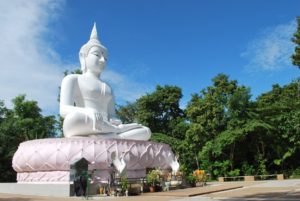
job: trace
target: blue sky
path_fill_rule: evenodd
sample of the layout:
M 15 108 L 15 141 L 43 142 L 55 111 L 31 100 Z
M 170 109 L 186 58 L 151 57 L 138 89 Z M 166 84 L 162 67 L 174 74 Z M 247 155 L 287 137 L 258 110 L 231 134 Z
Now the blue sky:
M 78 53 L 81 46 L 88 41 L 94 20 L 97 24 L 98 35 L 103 45 L 107 47 L 109 52 L 108 64 L 103 77 L 114 89 L 118 104 L 123 104 L 127 101 L 132 101 L 144 94 L 153 91 L 156 85 L 176 85 L 182 88 L 184 97 L 181 104 L 183 108 L 190 99 L 192 93 L 196 93 L 211 84 L 211 79 L 219 73 L 224 73 L 237 80 L 241 84 L 250 87 L 254 98 L 258 95 L 271 89 L 272 84 L 278 83 L 282 85 L 289 83 L 298 76 L 300 71 L 290 63 L 290 56 L 293 52 L 294 46 L 290 39 L 296 30 L 296 23 L 295 18 L 300 15 L 300 0 L 222 0 L 119 0 L 59 1 L 48 0 L 40 1 L 24 1 L 12 0 L 0 3 L 0 25 L 1 29 L 0 38 L 0 58 L 2 62 L 0 78 L 0 99 L 5 100 L 6 105 L 10 105 L 10 100 L 18 94 L 27 94 L 28 99 L 37 100 L 45 114 L 58 114 L 58 104 L 56 100 L 59 86 L 65 70 L 73 70 L 79 67 Z

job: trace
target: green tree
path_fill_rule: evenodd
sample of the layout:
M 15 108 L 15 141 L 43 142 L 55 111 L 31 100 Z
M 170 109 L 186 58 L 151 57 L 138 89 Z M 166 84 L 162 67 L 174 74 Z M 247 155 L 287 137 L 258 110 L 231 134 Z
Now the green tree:
M 297 21 L 298 27 L 297 25 L 297 30 L 294 34 L 294 38 L 293 36 L 292 41 L 293 42 L 296 44 L 295 51 L 291 58 L 292 58 L 292 61 L 293 65 L 298 66 L 299 69 L 300 67 L 300 17 L 297 17 Z
M 182 171 L 191 172 L 197 168 L 201 168 L 209 171 L 213 177 L 222 176 L 228 176 L 262 174 L 281 172 L 291 173 L 299 168 L 300 163 L 297 159 L 300 155 L 300 122 L 300 97 L 299 78 L 286 86 L 273 85 L 272 90 L 259 96 L 256 100 L 251 100 L 250 88 L 239 85 L 236 80 L 230 80 L 227 75 L 220 74 L 212 79 L 212 85 L 205 88 L 198 94 L 194 94 L 189 102 L 185 111 L 180 110 L 179 103 L 181 92 L 175 88 L 164 87 L 158 86 L 157 90 L 152 93 L 142 97 L 135 103 L 120 107 L 119 114 L 123 117 L 123 121 L 131 122 L 135 120 L 148 126 L 154 131 L 151 140 L 157 142 L 161 142 L 169 144 L 179 157 Z M 171 108 L 179 108 L 177 113 L 171 113 Z
M 163 133 L 176 138 L 184 138 L 184 133 L 180 133 L 185 129 L 184 120 L 184 111 L 180 108 L 179 103 L 182 97 L 182 93 L 180 87 L 165 85 L 167 86 L 160 86 L 158 85 L 153 93 L 143 96 L 137 100 L 137 118 L 139 122 L 149 127 L 153 133 Z
M 267 149 L 269 153 L 267 157 L 269 165 L 268 166 L 275 171 L 281 171 L 298 168 L 300 164 L 296 158 L 298 158 L 300 153 L 300 148 L 299 144 L 300 138 L 300 125 L 299 121 L 300 109 L 300 96 L 299 79 L 287 85 L 282 87 L 278 85 L 274 85 L 271 91 L 263 94 L 257 98 L 257 109 L 259 113 L 262 120 L 266 123 L 270 125 L 274 128 L 272 134 L 272 144 L 269 140 L 267 143 L 268 145 Z
M 228 76 L 219 73 L 213 80 L 213 85 L 209 86 L 198 94 L 194 94 L 187 108 L 187 116 L 191 123 L 190 127 L 186 134 L 186 141 L 190 148 L 186 153 L 197 153 L 200 163 L 201 168 L 208 170 L 213 176 L 242 174 L 245 172 L 253 172 L 253 168 L 257 168 L 265 156 L 265 146 L 273 127 L 261 120 L 256 110 L 256 104 L 250 100 L 250 89 L 244 86 L 239 86 L 236 80 L 229 80 Z M 188 166 L 194 168 L 196 161 Z M 254 167 L 246 164 L 254 164 Z M 259 153 L 261 157 L 256 157 Z M 254 147 L 259 149 L 253 150 Z
M 155 91 L 140 98 L 134 103 L 128 103 L 124 106 L 117 106 L 117 114 L 121 120 L 125 123 L 137 122 L 147 126 L 151 129 L 152 133 L 150 141 L 159 142 L 169 144 L 172 149 L 175 153 L 180 155 L 179 161 L 182 165 L 182 168 L 186 170 L 185 165 L 187 160 L 194 160 L 197 156 L 195 153 L 193 159 L 186 157 L 186 150 L 187 152 L 186 146 L 182 144 L 186 132 L 189 126 L 189 124 L 186 120 L 184 112 L 179 106 L 179 102 L 182 97 L 181 89 L 178 87 L 165 85 L 167 86 L 157 86 Z
M 137 122 L 137 115 L 138 109 L 137 111 L 137 106 L 136 102 L 132 103 L 126 102 L 128 103 L 124 106 L 121 106 L 117 105 L 116 110 L 116 114 L 120 119 L 123 123 L 130 123 Z
M 178 146 L 180 145 L 181 141 L 179 139 L 169 136 L 165 134 L 159 133 L 153 133 L 150 139 L 150 141 L 156 142 L 163 143 L 170 145 L 170 146 L 175 153 L 178 153 L 179 151 Z
M 54 116 L 43 116 L 39 107 L 36 101 L 31 101 L 25 100 L 25 95 L 21 95 L 16 97 L 13 101 L 13 109 L 9 109 L 5 107 L 4 103 L 0 101 L 0 181 L 2 182 L 15 181 L 16 176 L 14 171 L 11 166 L 12 158 L 20 143 L 27 140 L 37 139 L 51 137 L 56 137 L 56 121 Z
M 207 165 L 211 165 L 213 154 L 211 149 L 213 144 L 212 142 L 220 133 L 226 129 L 228 118 L 227 114 L 229 109 L 228 104 L 229 98 L 233 95 L 234 91 L 238 88 L 236 80 L 229 80 L 228 75 L 220 74 L 212 79 L 213 85 L 208 87 L 200 92 L 200 94 L 194 94 L 191 100 L 188 104 L 187 109 L 187 115 L 188 119 L 191 123 L 190 127 L 186 134 L 186 138 L 187 144 L 190 144 L 190 153 L 197 153 L 197 156 L 203 147 L 205 150 L 205 158 L 203 154 L 201 155 L 201 160 L 205 160 L 207 162 L 202 163 L 202 167 L 206 169 L 212 171 L 212 166 L 208 167 Z M 195 160 L 194 165 L 190 164 L 191 168 L 195 166 Z M 205 167 L 203 167 L 205 163 Z

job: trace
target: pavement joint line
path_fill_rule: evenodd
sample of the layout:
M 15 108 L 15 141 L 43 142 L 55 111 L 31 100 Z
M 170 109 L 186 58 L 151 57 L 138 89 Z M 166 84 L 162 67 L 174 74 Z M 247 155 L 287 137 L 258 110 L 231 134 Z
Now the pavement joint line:
M 158 192 L 157 194 L 155 193 L 144 193 L 143 196 L 167 196 L 184 197 L 193 197 L 198 196 L 215 193 L 218 192 L 223 192 L 232 190 L 237 189 L 243 188 L 243 186 L 241 185 L 235 185 L 237 186 L 225 187 L 227 188 L 213 189 L 202 189 L 202 191 L 198 192 L 190 192 L 178 191 Z
M 243 188 L 243 186 L 237 186 L 233 187 L 221 189 L 218 189 L 204 192 L 194 193 L 188 195 L 188 197 L 191 197 L 201 195 L 210 194 L 220 192 L 228 191 L 238 189 Z
M 226 192 L 224 191 L 229 192 L 238 191 L 239 190 L 248 188 L 250 187 L 243 187 L 243 186 L 239 188 L 230 189 L 228 190 L 218 191 L 212 194 L 220 194 Z

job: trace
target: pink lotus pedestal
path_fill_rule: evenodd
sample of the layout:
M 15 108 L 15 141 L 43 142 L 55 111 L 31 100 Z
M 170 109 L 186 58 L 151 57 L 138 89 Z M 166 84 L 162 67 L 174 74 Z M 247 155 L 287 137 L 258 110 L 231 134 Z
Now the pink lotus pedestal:
M 122 156 L 126 164 L 126 172 L 128 178 L 138 178 L 145 177 L 146 173 L 146 168 L 150 168 L 171 169 L 170 164 L 174 158 L 174 154 L 169 146 L 165 144 L 146 141 L 110 139 L 103 139 L 88 137 L 82 137 L 78 138 L 57 138 L 33 140 L 24 142 L 20 144 L 18 149 L 13 158 L 13 167 L 17 174 L 17 179 L 18 183 L 27 182 L 70 182 L 70 164 L 74 161 L 83 157 L 90 162 L 89 169 L 94 170 L 94 179 L 104 181 L 108 179 L 112 171 L 110 165 L 112 161 L 111 157 L 111 153 L 115 152 L 120 159 Z

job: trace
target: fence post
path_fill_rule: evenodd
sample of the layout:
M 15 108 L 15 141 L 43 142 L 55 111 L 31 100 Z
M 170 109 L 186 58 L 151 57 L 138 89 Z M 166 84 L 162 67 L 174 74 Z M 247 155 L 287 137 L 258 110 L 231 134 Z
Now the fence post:
M 244 176 L 244 181 L 254 181 L 254 176 Z
M 284 175 L 282 174 L 277 174 L 277 180 L 284 180 Z
M 224 177 L 219 177 L 218 180 L 220 182 L 224 182 Z

